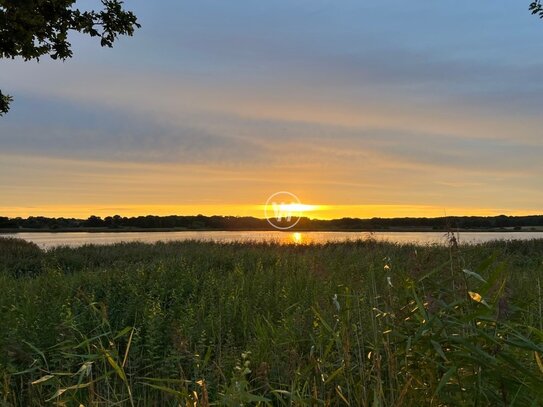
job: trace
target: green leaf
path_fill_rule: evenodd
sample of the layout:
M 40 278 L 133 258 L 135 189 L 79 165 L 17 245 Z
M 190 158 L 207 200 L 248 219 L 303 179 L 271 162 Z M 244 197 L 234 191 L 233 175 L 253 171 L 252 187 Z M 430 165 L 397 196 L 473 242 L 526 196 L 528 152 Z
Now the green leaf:
M 111 355 L 107 350 L 103 350 L 104 353 L 108 362 L 113 368 L 114 370 L 121 379 L 126 383 L 127 383 L 127 378 L 124 371 L 114 359 Z
M 144 385 L 166 393 L 180 397 L 186 397 L 188 396 L 186 392 L 179 391 L 166 386 L 157 385 L 148 383 L 141 383 Z
M 36 347 L 30 343 L 26 341 L 23 340 L 22 342 L 24 343 L 32 349 L 32 350 L 40 355 L 47 367 L 47 360 L 44 353 Z
M 442 377 L 438 385 L 434 394 L 434 395 L 438 395 L 446 384 L 447 384 L 451 377 L 455 374 L 457 370 L 457 366 L 452 366 Z
M 446 361 L 448 361 L 447 357 L 446 357 L 444 352 L 440 344 L 437 342 L 433 340 L 430 341 L 437 353 Z
M 428 322 L 429 318 L 425 308 L 422 302 L 418 296 L 414 287 L 413 288 L 412 290 L 414 298 L 417 305 L 417 309 L 421 316 L 425 322 Z
M 128 326 L 129 327 L 126 327 L 117 333 L 115 337 L 113 339 L 115 340 L 125 335 L 132 330 L 133 330 L 133 328 Z
M 487 282 L 482 276 L 477 273 L 469 270 L 467 269 L 463 269 L 463 273 L 471 277 L 473 277 L 482 282 L 486 284 Z

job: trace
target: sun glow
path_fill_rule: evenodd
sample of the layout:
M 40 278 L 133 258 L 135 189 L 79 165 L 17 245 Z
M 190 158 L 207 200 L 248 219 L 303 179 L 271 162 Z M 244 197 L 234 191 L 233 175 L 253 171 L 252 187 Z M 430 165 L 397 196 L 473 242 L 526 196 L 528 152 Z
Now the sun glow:
M 292 232 L 291 238 L 292 242 L 296 244 L 300 244 L 303 243 L 303 238 L 302 233 L 298 232 L 294 232 L 293 234 Z
M 300 214 L 306 212 L 315 211 L 319 209 L 319 205 L 310 205 L 298 203 L 292 203 L 286 204 L 282 203 L 277 205 L 277 208 L 282 212 L 298 213 Z
M 192 204 L 125 204 L 117 202 L 106 202 L 102 204 L 92 203 L 81 205 L 57 205 L 9 206 L 0 206 L 0 212 L 1 216 L 16 217 L 41 216 L 86 218 L 92 215 L 104 217 L 118 214 L 122 216 L 143 216 L 151 214 L 159 216 L 178 215 L 231 216 L 250 216 L 262 219 L 265 205 L 259 204 Z M 305 216 L 317 219 L 336 219 L 344 217 L 364 218 L 381 217 L 413 217 L 468 216 L 496 216 L 507 212 L 510 215 L 520 216 L 529 215 L 540 212 L 537 208 L 522 210 L 515 210 L 500 208 L 451 207 L 420 205 L 343 205 L 339 204 L 331 205 L 286 204 L 293 216 Z M 267 209 L 273 217 L 274 211 L 270 204 Z M 287 209 L 279 212 L 288 213 Z

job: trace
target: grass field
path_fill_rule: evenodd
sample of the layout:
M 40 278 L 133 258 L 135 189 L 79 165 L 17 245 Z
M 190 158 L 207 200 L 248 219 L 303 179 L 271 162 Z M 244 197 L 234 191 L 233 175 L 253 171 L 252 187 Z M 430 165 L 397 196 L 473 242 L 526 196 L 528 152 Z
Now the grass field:
M 398 245 L 368 241 L 325 245 L 219 244 L 193 242 L 59 248 L 44 252 L 32 244 L 12 239 L 0 239 L 0 406 L 106 406 L 310 405 L 335 406 L 543 406 L 543 349 L 541 276 L 543 269 L 543 240 L 451 247 Z

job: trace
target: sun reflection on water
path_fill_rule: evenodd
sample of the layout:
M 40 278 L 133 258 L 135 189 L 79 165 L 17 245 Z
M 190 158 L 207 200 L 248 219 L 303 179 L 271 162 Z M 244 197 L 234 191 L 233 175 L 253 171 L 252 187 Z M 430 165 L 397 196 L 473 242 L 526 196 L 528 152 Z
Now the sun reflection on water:
M 302 244 L 303 242 L 303 237 L 302 233 L 298 232 L 293 232 L 291 236 L 291 241 L 295 244 Z

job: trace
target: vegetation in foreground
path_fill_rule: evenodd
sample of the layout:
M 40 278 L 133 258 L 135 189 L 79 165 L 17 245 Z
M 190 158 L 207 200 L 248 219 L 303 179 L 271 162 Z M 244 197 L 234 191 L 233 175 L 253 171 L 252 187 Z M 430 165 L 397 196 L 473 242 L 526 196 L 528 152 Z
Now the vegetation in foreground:
M 543 404 L 543 369 L 541 273 L 543 266 L 543 240 L 492 243 L 474 246 L 420 247 L 367 241 L 309 246 L 283 246 L 272 244 L 221 244 L 190 242 L 59 248 L 44 252 L 32 244 L 12 239 L 0 239 L 0 406 L 84 405 L 155 406 L 259 405 L 442 406 L 535 406 Z

